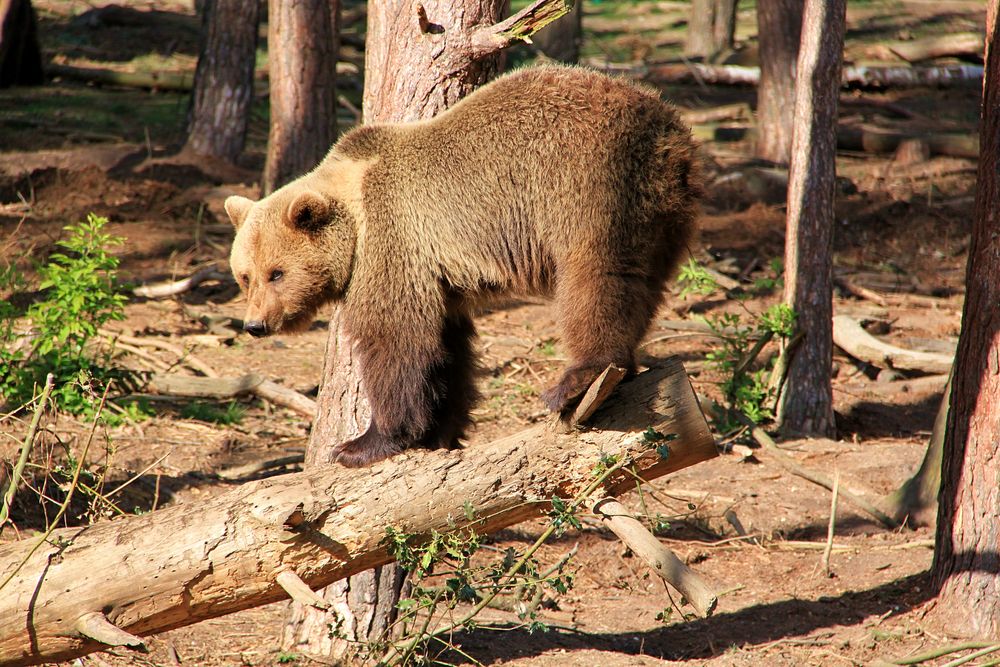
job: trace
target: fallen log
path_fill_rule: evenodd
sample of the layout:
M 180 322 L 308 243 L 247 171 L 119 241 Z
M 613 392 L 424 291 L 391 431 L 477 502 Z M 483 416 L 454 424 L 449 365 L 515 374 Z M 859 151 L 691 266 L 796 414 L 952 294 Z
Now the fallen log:
M 845 66 L 842 71 L 842 86 L 858 88 L 896 88 L 933 87 L 937 88 L 980 85 L 982 81 L 983 66 L 974 65 L 909 66 Z M 715 65 L 700 63 L 671 64 L 643 66 L 624 66 L 608 65 L 604 68 L 661 84 L 704 84 L 757 86 L 760 79 L 760 68 L 755 66 Z
M 246 394 L 253 394 L 274 404 L 283 406 L 310 418 L 315 417 L 316 411 L 316 402 L 307 396 L 253 373 L 235 377 L 197 377 L 174 374 L 160 373 L 153 376 L 148 385 L 149 390 L 163 395 L 221 399 L 234 397 Z
M 938 58 L 952 56 L 975 60 L 981 62 L 983 56 L 985 44 L 984 34 L 976 32 L 956 33 L 908 41 L 891 42 L 878 46 L 911 63 Z
M 27 540 L 0 546 L 0 659 L 2 665 L 26 665 L 65 660 L 106 648 L 110 643 L 134 644 L 137 638 L 286 598 L 303 592 L 288 580 L 301 579 L 312 591 L 391 560 L 384 537 L 390 526 L 418 536 L 467 529 L 488 533 L 550 511 L 553 498 L 572 498 L 593 486 L 595 467 L 614 455 L 632 464 L 607 478 L 591 497 L 616 496 L 635 487 L 638 479 L 650 480 L 716 456 L 716 447 L 680 361 L 673 357 L 623 384 L 593 416 L 591 429 L 567 434 L 545 422 L 496 441 L 457 451 L 412 451 L 362 470 L 333 466 L 251 482 L 211 499 L 85 527 L 55 530 L 47 541 Z M 676 439 L 650 437 L 651 429 Z M 111 632 L 104 621 L 125 634 Z
M 843 315 L 833 316 L 833 338 L 836 345 L 853 357 L 880 368 L 888 368 L 898 370 L 913 370 L 934 374 L 949 373 L 954 359 L 952 355 L 904 349 L 880 340 L 865 331 L 859 323 L 851 318 Z

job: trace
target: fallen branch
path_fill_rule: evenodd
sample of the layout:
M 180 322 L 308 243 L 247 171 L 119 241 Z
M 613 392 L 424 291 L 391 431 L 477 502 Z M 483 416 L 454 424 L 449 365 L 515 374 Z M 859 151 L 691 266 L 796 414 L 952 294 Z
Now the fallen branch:
M 96 83 L 128 87 L 187 92 L 192 88 L 194 72 L 173 72 L 167 71 L 145 72 L 124 72 L 116 70 L 78 67 L 53 63 L 46 66 L 46 73 L 50 76 L 56 76 Z
M 17 567 L 21 570 L 0 592 L 0 664 L 24 665 L 65 660 L 107 647 L 81 636 L 75 626 L 79 618 L 98 611 L 117 627 L 139 638 L 289 597 L 277 580 L 279 572 L 291 570 L 313 590 L 390 561 L 385 538 L 388 526 L 419 536 L 467 529 L 486 534 L 550 511 L 552 498 L 572 498 L 592 485 L 594 467 L 611 455 L 626 462 L 640 479 L 650 480 L 716 456 L 716 447 L 679 360 L 672 358 L 623 384 L 592 417 L 595 430 L 565 435 L 545 422 L 497 441 L 458 451 L 412 451 L 362 470 L 333 466 L 251 482 L 210 499 L 86 527 L 55 530 L 43 544 L 33 539 L 0 546 L 0 582 Z M 619 469 L 592 494 L 611 497 L 636 487 L 636 477 Z M 678 436 L 667 445 L 646 439 L 649 428 Z
M 898 41 L 881 44 L 876 47 L 879 51 L 885 50 L 908 62 L 917 62 L 937 58 L 953 56 L 968 58 L 974 58 L 981 61 L 984 51 L 985 42 L 983 33 L 973 32 L 966 33 L 955 33 L 907 41 Z
M 144 338 L 136 337 L 109 330 L 101 329 L 99 333 L 125 346 L 142 347 L 152 347 L 169 352 L 177 356 L 180 362 L 192 369 L 210 378 L 218 377 L 217 373 L 213 368 L 190 352 L 176 345 L 154 338 Z
M 212 265 L 198 270 L 190 276 L 181 280 L 142 285 L 133 289 L 133 293 L 137 296 L 149 298 L 159 298 L 181 294 L 191 290 L 200 284 L 209 280 L 216 281 L 233 282 L 232 274 L 225 272 L 220 272 L 216 266 Z
M 867 333 L 858 322 L 844 315 L 833 316 L 833 338 L 836 345 L 855 358 L 878 367 L 900 370 L 912 370 L 935 374 L 948 373 L 952 366 L 953 356 L 944 354 L 909 350 L 886 343 Z
M 692 605 L 701 617 L 709 617 L 717 605 L 717 598 L 710 588 L 694 571 L 689 568 L 670 550 L 663 544 L 619 502 L 612 499 L 603 499 L 594 504 L 593 512 L 601 518 L 603 524 L 619 538 L 658 575 L 683 595 Z
M 315 417 L 316 411 L 316 402 L 305 395 L 256 374 L 248 374 L 237 377 L 196 377 L 173 374 L 155 374 L 148 386 L 151 391 L 165 395 L 220 399 L 234 397 L 245 394 L 252 394 L 277 405 L 281 405 L 310 418 Z

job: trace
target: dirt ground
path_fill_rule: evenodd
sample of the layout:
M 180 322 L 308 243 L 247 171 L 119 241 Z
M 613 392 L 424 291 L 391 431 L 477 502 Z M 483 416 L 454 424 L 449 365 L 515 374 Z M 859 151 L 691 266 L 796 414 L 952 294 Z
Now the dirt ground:
M 649 484 L 648 509 L 673 517 L 662 540 L 720 591 L 719 610 L 709 619 L 656 616 L 671 605 L 661 582 L 607 532 L 590 524 L 542 547 L 541 561 L 553 562 L 577 543 L 576 586 L 541 616 L 550 631 L 471 632 L 457 639 L 465 653 L 485 665 L 859 665 L 897 659 L 953 640 L 936 621 L 929 577 L 933 532 L 928 526 L 889 531 L 843 500 L 838 507 L 831 577 L 823 571 L 821 556 L 830 517 L 830 493 L 788 472 L 764 451 L 738 456 L 724 439 L 722 456 Z M 186 94 L 106 88 L 59 79 L 43 89 L 0 91 L 0 250 L 28 273 L 53 250 L 64 226 L 93 212 L 110 218 L 109 231 L 127 240 L 119 250 L 123 278 L 138 285 L 188 276 L 203 266 L 224 266 L 232 233 L 220 204 L 228 193 L 255 195 L 266 131 L 266 112 L 255 113 L 246 157 L 236 170 L 170 160 L 183 136 Z M 860 298 L 838 288 L 834 310 L 862 321 L 881 338 L 908 348 L 953 350 L 959 331 L 977 162 L 938 154 L 909 164 L 884 153 L 840 152 L 834 273 L 843 284 L 874 290 L 875 298 Z M 176 400 L 153 400 L 154 417 L 108 430 L 103 460 L 109 484 L 139 478 L 116 498 L 125 512 L 199 500 L 232 487 L 219 472 L 303 452 L 310 424 L 299 415 L 258 401 L 240 400 L 241 417 L 227 425 Z M 836 350 L 834 386 L 838 439 L 783 440 L 782 445 L 802 465 L 830 474 L 838 470 L 843 486 L 878 503 L 919 467 L 946 378 L 881 372 Z M 230 325 L 244 310 L 235 285 L 222 279 L 169 299 L 131 299 L 120 332 L 185 348 L 225 376 L 255 372 L 309 395 L 317 391 L 326 336 L 325 318 L 303 335 L 253 340 Z M 784 210 L 780 189 L 755 187 L 747 178 L 756 166 L 750 141 L 703 141 L 710 186 L 694 257 L 749 289 L 756 279 L 772 277 L 768 263 L 783 254 Z M 469 448 L 546 417 L 537 396 L 564 366 L 550 305 L 540 301 L 508 303 L 478 317 L 483 396 Z M 145 3 L 187 18 L 159 31 L 100 28 L 73 19 L 90 5 L 74 2 L 37 2 L 47 60 L 128 69 L 152 62 L 179 69 L 193 66 L 198 41 L 188 32 L 193 10 L 182 3 Z M 282 659 L 277 641 L 287 605 L 282 602 L 151 637 L 149 655 L 103 654 L 82 658 L 82 665 L 273 665 Z M 975 85 L 946 90 L 846 91 L 841 121 L 921 131 L 974 134 L 980 96 Z M 682 297 L 674 286 L 641 352 L 645 361 L 678 354 L 698 391 L 719 398 L 718 377 L 704 361 L 717 344 L 712 337 L 679 333 L 664 323 L 731 311 L 749 319 L 781 298 L 773 289 L 739 301 L 722 295 Z M 982 2 L 852 2 L 848 56 L 860 63 L 875 38 L 898 39 L 932 30 L 982 30 Z M 688 110 L 755 99 L 751 88 L 667 87 L 664 94 Z M 57 440 L 76 448 L 88 424 L 59 415 L 31 459 L 44 467 L 64 456 Z M 12 518 L 21 537 L 43 527 L 50 508 L 28 489 L 19 493 Z M 142 348 L 146 357 L 126 354 L 121 361 L 145 372 L 166 365 L 188 373 L 169 350 Z M 496 546 L 522 548 L 540 533 L 541 521 L 514 527 L 490 538 Z M 641 40 L 660 43 L 639 31 L 610 37 L 604 52 Z M 0 431 L 21 438 L 26 426 L 17 416 L 7 416 Z M 0 439 L 0 459 L 12 461 L 18 442 Z M 740 36 L 752 25 L 753 7 L 741 10 Z M 488 619 L 514 623 L 514 616 L 491 610 Z M 75 505 L 71 523 L 93 518 Z M 747 535 L 741 538 L 731 519 L 735 514 Z M 6 295 L 26 303 L 31 294 Z M 638 505 L 634 492 L 623 502 Z

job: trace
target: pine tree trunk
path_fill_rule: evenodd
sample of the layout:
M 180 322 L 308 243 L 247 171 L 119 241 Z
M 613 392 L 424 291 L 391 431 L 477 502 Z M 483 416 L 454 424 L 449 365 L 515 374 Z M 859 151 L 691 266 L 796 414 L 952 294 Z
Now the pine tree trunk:
M 689 57 L 701 58 L 708 60 L 727 50 L 732 50 L 734 43 L 736 14 L 738 0 L 692 0 L 685 44 L 685 55 Z
M 757 15 L 760 70 L 760 83 L 758 87 L 757 110 L 758 135 L 756 153 L 758 157 L 780 164 L 789 164 L 791 155 L 794 104 L 795 100 L 795 71 L 802 27 L 803 0 L 758 0 Z
M 716 0 L 713 31 L 715 53 L 717 54 L 732 50 L 735 45 L 735 34 L 738 5 L 738 0 Z
M 991 0 L 988 6 L 984 84 L 981 112 L 980 156 L 973 228 L 967 269 L 966 294 L 944 450 L 933 575 L 939 589 L 937 612 L 953 633 L 990 637 L 1000 637 L 1000 500 L 1000 368 L 1000 210 L 996 207 L 1000 197 L 1000 34 L 997 30 L 998 0 Z
M 381 0 L 369 2 L 363 116 L 366 123 L 393 122 L 430 118 L 457 102 L 500 70 L 500 54 L 473 61 L 462 51 L 463 33 L 479 25 L 496 23 L 504 10 L 504 1 L 476 0 L 457 3 L 425 3 L 427 25 L 423 25 L 411 3 Z M 406 588 L 405 572 L 395 563 L 350 578 L 325 589 L 322 594 L 332 605 L 348 641 L 328 636 L 332 615 L 293 603 L 283 635 L 282 649 L 350 661 L 359 643 L 376 640 L 396 618 L 396 604 Z M 367 426 L 369 414 L 352 349 L 337 316 L 331 320 L 329 340 L 319 399 L 319 411 L 313 427 L 306 458 L 307 465 L 328 464 L 333 460 L 333 446 L 361 433 Z
M 17 85 L 41 85 L 44 81 L 44 75 L 41 54 L 37 37 L 37 20 L 30 0 L 0 0 L 0 89 Z
M 837 113 L 846 15 L 846 0 L 807 0 L 804 15 L 801 52 L 797 64 L 799 74 L 794 107 L 794 137 L 789 179 L 785 266 L 785 301 L 797 314 L 797 325 L 804 335 L 792 358 L 778 418 L 785 433 L 831 436 L 835 433 L 831 381 L 832 347 L 832 233 L 834 218 Z
M 234 163 L 244 148 L 254 88 L 253 83 L 259 19 L 259 0 L 211 0 L 204 6 L 202 43 L 194 80 L 194 87 L 186 148 L 195 154 L 213 157 Z
M 708 58 L 714 54 L 715 45 L 714 40 L 714 17 L 716 0 L 692 0 L 690 10 L 684 51 L 686 56 L 696 58 Z
M 268 2 L 268 33 L 270 81 L 270 129 L 262 189 L 265 195 L 313 168 L 325 155 L 336 139 L 336 65 L 339 48 L 339 0 L 288 0 L 288 2 Z

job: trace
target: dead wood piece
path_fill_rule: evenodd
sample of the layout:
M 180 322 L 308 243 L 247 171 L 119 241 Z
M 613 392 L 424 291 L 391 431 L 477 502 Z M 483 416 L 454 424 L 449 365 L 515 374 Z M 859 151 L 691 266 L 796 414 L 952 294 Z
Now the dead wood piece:
M 277 582 L 288 594 L 292 599 L 301 604 L 308 605 L 323 610 L 329 609 L 331 605 L 324 598 L 314 591 L 293 571 L 289 569 L 284 569 L 277 573 L 275 578 Z
M 662 578 L 682 594 L 702 618 L 712 615 L 717 603 L 717 597 L 703 579 L 687 566 L 670 550 L 659 541 L 626 507 L 616 500 L 606 498 L 598 501 L 593 508 L 593 512 L 601 518 L 603 524 L 624 542 L 630 549 Z
M 984 67 L 976 65 L 918 66 L 845 66 L 842 70 L 842 85 L 863 88 L 874 88 L 947 87 L 981 85 Z M 608 65 L 603 68 L 660 83 L 693 83 L 759 86 L 760 67 L 732 65 L 713 65 L 702 63 L 662 64 L 646 66 Z
M 954 33 L 942 36 L 930 37 L 916 40 L 893 42 L 884 45 L 887 50 L 910 63 L 942 57 L 955 56 L 981 59 L 984 51 L 984 35 L 980 33 L 968 32 L 970 33 Z
M 749 105 L 744 102 L 729 104 L 706 109 L 687 109 L 681 112 L 682 117 L 688 125 L 692 125 L 734 120 L 742 120 L 747 121 L 752 120 L 753 114 Z
M 220 470 L 216 473 L 219 478 L 229 480 L 241 480 L 248 479 L 258 474 L 266 471 L 293 465 L 301 465 L 304 461 L 304 454 L 301 453 L 297 454 L 292 454 L 262 461 L 256 461 L 243 465 L 236 466 Z
M 0 545 L 0 582 L 18 569 L 0 596 L 0 665 L 25 665 L 67 660 L 101 648 L 81 639 L 72 626 L 81 609 L 111 609 L 117 625 L 136 635 L 149 635 L 288 597 L 274 577 L 283 569 L 292 569 L 312 590 L 391 561 L 384 536 L 388 527 L 417 536 L 471 529 L 483 535 L 551 511 L 551 498 L 574 498 L 594 484 L 593 468 L 609 455 L 630 463 L 629 470 L 614 473 L 590 495 L 614 496 L 635 488 L 637 479 L 650 480 L 716 456 L 716 447 L 679 359 L 670 358 L 624 383 L 593 416 L 593 429 L 573 434 L 558 433 L 544 422 L 496 441 L 460 450 L 413 450 L 361 470 L 331 466 L 250 482 L 198 503 L 197 509 L 185 504 L 85 527 L 54 530 L 43 544 L 34 539 Z M 667 445 L 647 441 L 648 429 L 678 436 Z
M 296 391 L 252 373 L 236 377 L 195 377 L 161 373 L 154 375 L 149 384 L 149 389 L 154 392 L 167 395 L 222 399 L 250 393 L 270 402 L 293 410 L 298 413 L 311 418 L 316 414 L 316 402 Z
M 610 364 L 591 385 L 579 403 L 568 421 L 571 427 L 579 426 L 592 416 L 595 412 L 624 378 L 627 370 Z
M 142 88 L 159 90 L 188 91 L 192 88 L 193 78 L 193 72 L 175 72 L 167 71 L 145 72 L 123 72 L 109 69 L 87 68 L 51 63 L 46 66 L 47 75 L 62 77 L 96 83 L 128 87 Z
M 144 640 L 121 629 L 113 624 L 100 612 L 90 612 L 80 616 L 75 625 L 76 631 L 82 636 L 99 642 L 107 646 L 122 646 L 146 652 L 147 648 Z
M 164 350 L 175 354 L 183 364 L 199 372 L 208 377 L 218 377 L 217 373 L 213 368 L 190 352 L 170 343 L 154 338 L 144 338 L 132 336 L 109 330 L 101 329 L 100 333 L 116 341 L 122 347 L 130 346 L 133 351 L 135 347 L 152 347 Z
M 519 41 L 531 43 L 531 36 L 552 22 L 569 13 L 572 9 L 572 0 L 536 0 L 508 18 L 494 25 L 481 27 L 472 32 L 471 39 L 471 54 L 474 59 L 495 53 Z
M 853 357 L 880 368 L 917 371 L 934 374 L 948 373 L 952 367 L 953 355 L 909 350 L 886 343 L 876 338 L 864 330 L 858 322 L 844 315 L 833 316 L 833 335 L 835 344 Z
M 207 281 L 222 281 L 234 282 L 230 273 L 219 271 L 217 267 L 213 265 L 199 270 L 190 276 L 180 280 L 137 286 L 132 292 L 137 296 L 149 298 L 159 298 L 181 294 L 191 290 L 200 284 Z

